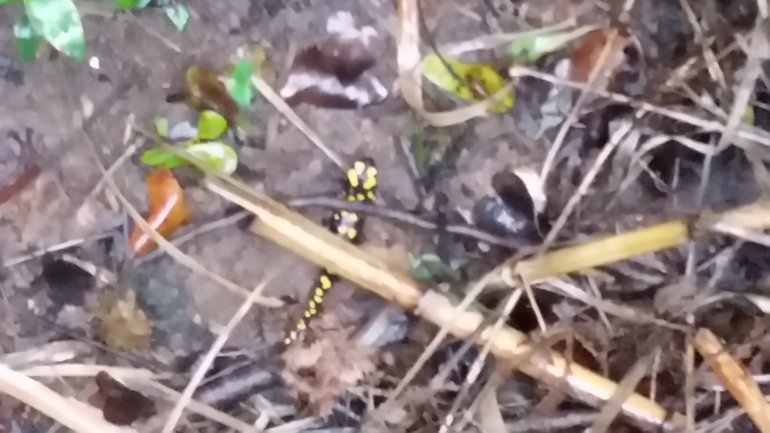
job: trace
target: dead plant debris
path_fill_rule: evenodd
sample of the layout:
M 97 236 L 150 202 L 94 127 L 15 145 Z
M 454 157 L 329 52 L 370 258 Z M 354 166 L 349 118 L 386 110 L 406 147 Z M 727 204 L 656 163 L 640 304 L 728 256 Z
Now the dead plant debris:
M 180 14 L 178 2 L 151 2 L 153 8 L 119 20 L 96 20 L 78 6 L 88 37 L 89 64 L 56 67 L 64 59 L 35 60 L 28 70 L 0 52 L 0 74 L 6 81 L 0 119 L 0 325 L 0 431 L 39 431 L 57 423 L 76 432 L 196 431 L 313 431 L 360 427 L 361 431 L 770 432 L 768 413 L 770 231 L 770 100 L 767 4 L 755 0 L 505 1 L 463 2 L 411 1 L 191 2 L 188 30 L 174 34 L 153 27 L 149 13 Z M 299 318 L 286 304 L 298 300 L 315 319 L 305 322 L 305 338 L 284 347 L 285 330 Z M 322 228 L 315 207 L 334 209 L 353 245 Z M 137 89 L 103 112 L 91 103 L 100 93 L 129 87 Z M 294 254 L 291 269 L 263 294 L 265 275 L 285 267 L 285 254 Z M 342 199 L 330 199 L 325 192 L 338 191 L 340 179 L 349 185 Z M 76 137 L 85 145 L 55 144 L 61 135 Z M 312 280 L 318 266 L 335 285 Z M 18 38 L 24 22 L 0 30 Z M 249 214 L 250 231 L 232 226 Z M 85 271 L 76 261 L 90 262 L 97 271 Z M 184 73 L 177 84 L 168 65 Z M 353 161 L 375 161 L 372 170 Z M 260 42 L 244 46 L 243 35 Z

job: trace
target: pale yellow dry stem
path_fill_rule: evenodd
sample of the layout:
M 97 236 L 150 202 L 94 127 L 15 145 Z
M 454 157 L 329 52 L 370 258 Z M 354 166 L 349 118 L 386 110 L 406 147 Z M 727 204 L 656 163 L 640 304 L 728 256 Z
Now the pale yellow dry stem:
M 118 427 L 104 420 L 100 411 L 73 399 L 64 397 L 42 384 L 30 378 L 23 373 L 12 370 L 0 363 L 0 392 L 9 395 L 48 416 L 62 425 L 77 433 L 137 433 L 135 429 L 127 427 Z
M 411 311 L 440 327 L 440 331 L 391 396 L 393 399 L 405 386 L 447 333 L 463 339 L 477 334 L 479 344 L 489 344 L 491 353 L 502 360 L 511 360 L 534 353 L 533 357 L 520 366 L 523 372 L 546 382 L 565 380 L 573 393 L 593 404 L 609 399 L 617 391 L 617 384 L 576 364 L 570 364 L 559 354 L 531 346 L 526 336 L 505 325 L 493 339 L 493 326 L 485 325 L 483 314 L 472 307 L 469 311 L 463 311 L 486 285 L 481 281 L 461 303 L 433 290 L 422 291 L 418 284 L 398 270 L 391 269 L 380 261 L 283 205 L 229 177 L 218 176 L 205 180 L 209 189 L 255 214 L 257 218 L 252 227 L 254 232 L 302 256 L 320 267 L 329 269 L 347 280 Z M 704 234 L 717 224 L 729 222 L 755 229 L 770 227 L 770 203 L 760 202 L 719 214 L 704 214 L 697 218 L 663 223 L 649 228 L 547 253 L 529 260 L 505 264 L 495 273 L 487 274 L 486 282 L 498 278 L 501 271 L 533 283 L 552 276 L 589 269 L 629 258 L 639 254 L 671 248 L 689 240 L 691 235 Z M 622 405 L 625 414 L 638 420 L 657 425 L 681 425 L 681 414 L 669 414 L 657 404 L 634 393 Z
M 27 367 L 35 365 L 57 363 L 71 360 L 79 356 L 83 356 L 91 353 L 93 346 L 81 341 L 71 340 L 48 343 L 38 347 L 21 351 L 9 353 L 0 357 L 0 364 L 3 364 L 10 368 L 15 369 Z
M 688 226 L 686 221 L 672 221 L 637 230 L 596 240 L 583 244 L 555 250 L 534 258 L 517 262 L 510 262 L 504 271 L 516 275 L 533 284 L 551 276 L 560 275 L 586 270 L 613 263 L 646 253 L 667 249 L 678 245 L 688 239 Z
M 169 415 L 163 428 L 162 433 L 172 433 L 185 408 L 191 402 L 193 394 L 213 363 L 218 354 L 227 341 L 232 332 L 249 311 L 252 305 L 261 295 L 266 286 L 273 278 L 277 274 L 274 272 L 262 281 L 251 293 L 236 312 L 218 336 L 200 363 L 176 404 Z
M 172 378 L 171 374 L 165 373 L 157 374 L 145 369 L 125 367 L 116 367 L 100 365 L 74 364 L 55 364 L 53 365 L 43 365 L 27 368 L 21 371 L 21 372 L 30 377 L 94 377 L 100 372 L 106 372 L 112 377 L 119 380 L 128 379 L 150 379 L 163 380 Z
M 624 376 L 614 394 L 607 402 L 592 425 L 586 433 L 603 433 L 607 431 L 610 425 L 616 418 L 622 407 L 623 402 L 631 395 L 638 384 L 645 376 L 650 367 L 661 351 L 660 348 L 656 348 L 654 351 L 639 359 L 635 363 Z
M 186 409 L 197 414 L 201 415 L 232 429 L 244 433 L 261 433 L 261 430 L 254 427 L 216 409 L 208 405 L 193 400 L 187 405 Z M 177 402 L 181 397 L 181 393 L 167 387 L 151 380 L 139 379 L 126 379 L 126 385 L 148 396 L 162 399 L 171 402 Z
M 251 230 L 289 249 L 323 268 L 327 268 L 344 278 L 387 299 L 400 305 L 442 328 L 440 335 L 450 333 L 459 338 L 469 338 L 484 322 L 483 314 L 477 310 L 461 311 L 456 302 L 439 293 L 429 290 L 423 293 L 418 284 L 409 277 L 391 269 L 368 254 L 279 203 L 243 185 L 238 185 L 229 180 L 207 179 L 206 186 L 212 191 L 254 213 L 258 217 Z M 547 350 L 540 353 L 522 366 L 522 371 L 539 379 L 550 381 L 565 379 L 572 390 L 591 401 L 608 399 L 615 391 L 616 384 L 578 365 L 570 365 L 558 354 Z M 534 352 L 525 335 L 504 325 L 495 338 L 491 338 L 493 327 L 483 326 L 479 338 L 479 344 L 490 344 L 490 352 L 500 359 L 516 359 L 522 354 Z M 656 404 L 639 395 L 633 395 L 622 405 L 626 414 L 652 424 L 666 424 L 666 411 Z M 464 305 L 472 302 L 465 300 Z
M 704 328 L 699 330 L 694 339 L 693 344 L 721 381 L 762 433 L 770 433 L 770 406 L 767 402 L 762 392 L 745 367 L 729 354 L 716 337 L 710 330 Z
M 316 146 L 331 160 L 342 170 L 346 170 L 347 166 L 340 156 L 323 143 L 323 140 L 310 128 L 283 99 L 274 91 L 270 85 L 257 75 L 252 75 L 252 83 L 259 93 L 293 124 Z

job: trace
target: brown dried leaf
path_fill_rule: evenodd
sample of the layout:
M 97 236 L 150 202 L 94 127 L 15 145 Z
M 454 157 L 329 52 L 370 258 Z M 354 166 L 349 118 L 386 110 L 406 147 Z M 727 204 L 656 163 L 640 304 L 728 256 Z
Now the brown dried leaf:
M 346 392 L 377 369 L 373 359 L 377 349 L 357 346 L 351 338 L 352 330 L 344 327 L 332 310 L 310 323 L 310 330 L 316 338 L 313 342 L 289 346 L 284 354 L 285 367 L 283 377 L 292 394 L 297 401 L 303 402 L 309 412 L 317 416 L 326 416 L 331 414 L 334 402 Z
M 610 28 L 595 30 L 587 34 L 582 42 L 570 57 L 571 66 L 570 71 L 570 80 L 587 83 L 595 67 L 600 67 L 594 86 L 598 89 L 605 90 L 615 73 L 626 60 L 624 49 L 628 46 L 629 41 Z M 609 43 L 611 44 L 605 51 L 605 46 Z
M 102 410 L 105 420 L 113 424 L 127 426 L 138 420 L 148 418 L 152 416 L 156 413 L 154 402 L 142 394 L 126 387 L 122 384 L 114 379 L 106 371 L 100 371 L 95 378 L 99 390 L 88 399 L 89 403 L 98 409 Z
M 309 47 L 300 52 L 294 60 L 286 83 L 279 93 L 291 105 L 305 103 L 325 108 L 354 109 L 381 102 L 388 96 L 388 91 L 379 80 L 367 72 L 376 62 L 376 58 L 370 47 L 370 40 L 378 35 L 372 27 L 357 27 L 350 12 L 339 12 L 328 19 L 327 30 L 331 36 L 320 44 Z
M 145 347 L 149 344 L 152 331 L 152 325 L 146 315 L 136 303 L 136 294 L 132 291 L 127 291 L 124 299 L 120 299 L 114 289 L 107 289 L 100 300 L 100 308 L 98 333 L 107 344 L 113 347 L 126 350 Z

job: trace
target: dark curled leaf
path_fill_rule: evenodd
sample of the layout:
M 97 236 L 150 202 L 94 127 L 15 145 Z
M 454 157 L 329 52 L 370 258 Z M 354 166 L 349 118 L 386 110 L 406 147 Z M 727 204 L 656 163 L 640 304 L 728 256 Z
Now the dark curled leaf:
M 505 204 L 520 211 L 525 214 L 535 215 L 535 208 L 533 199 L 528 190 L 523 180 L 518 176 L 511 172 L 505 171 L 494 174 L 492 178 L 492 187 Z
M 349 109 L 358 108 L 381 102 L 388 96 L 388 91 L 377 78 L 368 72 L 376 62 L 376 58 L 370 47 L 370 42 L 378 33 L 371 27 L 357 28 L 350 13 L 346 12 L 339 12 L 328 19 L 327 26 L 330 37 L 321 43 L 310 47 L 300 52 L 294 60 L 289 77 L 280 93 L 291 105 L 304 103 L 327 108 Z
M 49 297 L 56 307 L 60 308 L 63 304 L 78 305 L 83 305 L 84 301 L 85 293 L 93 288 L 94 284 L 94 279 L 93 275 L 74 264 L 60 259 L 56 259 L 48 253 L 42 257 L 42 277 L 50 289 Z
M 473 218 L 476 225 L 483 229 L 502 236 L 512 236 L 535 243 L 540 237 L 538 226 L 542 219 L 536 213 L 534 201 L 522 179 L 514 173 L 505 171 L 495 174 L 492 179 L 492 186 L 498 196 L 486 196 L 477 202 L 473 210 Z
M 106 421 L 114 424 L 126 426 L 131 424 L 138 420 L 148 418 L 154 415 L 156 411 L 154 402 L 140 393 L 126 387 L 111 377 L 108 373 L 102 371 L 97 374 L 95 380 L 99 390 L 88 399 L 88 403 L 101 410 Z

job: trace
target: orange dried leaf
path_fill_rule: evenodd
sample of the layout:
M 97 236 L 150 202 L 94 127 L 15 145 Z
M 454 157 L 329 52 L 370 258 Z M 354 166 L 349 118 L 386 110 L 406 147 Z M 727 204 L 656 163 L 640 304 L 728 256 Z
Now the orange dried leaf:
M 604 28 L 592 31 L 586 35 L 582 42 L 570 57 L 571 68 L 570 79 L 579 82 L 587 82 L 594 68 L 602 61 L 600 76 L 604 75 L 604 80 L 598 79 L 597 88 L 605 88 L 609 77 L 625 60 L 624 49 L 628 43 L 627 39 L 619 35 L 617 31 L 610 28 Z M 606 43 L 611 43 L 605 58 L 603 59 Z
M 190 213 L 184 201 L 182 188 L 169 169 L 159 168 L 149 173 L 146 179 L 149 207 L 149 214 L 147 221 L 151 227 L 157 231 L 161 236 L 166 237 L 175 232 L 189 217 Z M 129 239 L 129 254 L 143 254 L 148 252 L 156 246 L 155 242 L 139 227 L 135 227 Z

